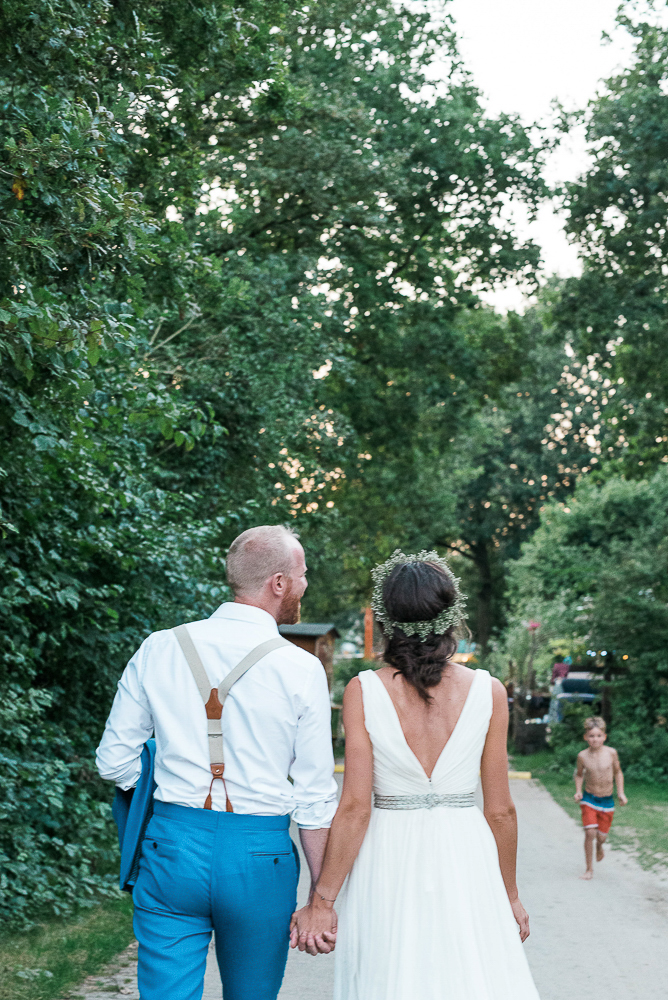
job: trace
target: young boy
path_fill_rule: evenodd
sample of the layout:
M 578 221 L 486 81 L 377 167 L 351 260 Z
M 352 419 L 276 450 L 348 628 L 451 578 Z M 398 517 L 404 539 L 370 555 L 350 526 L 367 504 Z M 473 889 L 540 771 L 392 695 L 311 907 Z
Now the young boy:
M 615 783 L 620 803 L 625 806 L 628 801 L 624 793 L 624 779 L 616 750 L 604 745 L 607 738 L 606 723 L 601 717 L 588 717 L 584 723 L 584 738 L 589 747 L 578 754 L 575 778 L 576 790 L 574 800 L 580 803 L 585 834 L 585 848 L 586 870 L 581 878 L 587 880 L 593 878 L 593 846 L 596 839 L 596 861 L 602 861 L 604 856 L 603 846 L 611 826 L 614 812 L 613 788 Z M 583 794 L 583 781 L 585 789 Z

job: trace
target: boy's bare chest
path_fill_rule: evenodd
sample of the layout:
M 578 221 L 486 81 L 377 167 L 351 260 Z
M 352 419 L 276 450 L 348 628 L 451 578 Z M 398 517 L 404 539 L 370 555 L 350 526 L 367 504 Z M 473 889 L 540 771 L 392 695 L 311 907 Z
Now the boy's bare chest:
M 597 753 L 592 753 L 589 751 L 585 751 L 584 758 L 584 764 L 587 777 L 595 781 L 607 780 L 608 781 L 612 780 L 613 774 L 613 754 L 605 747 L 605 752 Z

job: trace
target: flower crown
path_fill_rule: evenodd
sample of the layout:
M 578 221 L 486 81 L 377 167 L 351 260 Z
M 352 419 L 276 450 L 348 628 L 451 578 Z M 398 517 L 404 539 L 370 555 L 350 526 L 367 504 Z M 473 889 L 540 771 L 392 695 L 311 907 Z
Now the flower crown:
M 407 555 L 397 549 L 387 561 L 376 566 L 372 571 L 374 585 L 371 606 L 377 617 L 384 635 L 390 636 L 394 628 L 400 629 L 407 635 L 418 635 L 423 641 L 431 634 L 439 635 L 466 619 L 465 607 L 467 599 L 459 589 L 459 579 L 455 577 L 446 560 L 434 551 L 424 551 L 411 555 Z M 426 621 L 406 622 L 399 622 L 391 620 L 384 604 L 383 589 L 385 581 L 395 567 L 407 563 L 428 563 L 436 565 L 447 576 L 454 586 L 455 598 L 453 605 L 439 613 L 435 618 Z

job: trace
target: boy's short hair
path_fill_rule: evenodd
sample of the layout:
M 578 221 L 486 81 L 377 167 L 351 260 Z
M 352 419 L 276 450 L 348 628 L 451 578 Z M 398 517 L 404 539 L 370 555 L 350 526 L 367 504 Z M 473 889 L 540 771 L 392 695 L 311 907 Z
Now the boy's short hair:
M 595 728 L 599 728 L 602 732 L 607 733 L 607 728 L 605 720 L 601 717 L 597 716 L 593 716 L 585 719 L 583 724 L 585 734 Z

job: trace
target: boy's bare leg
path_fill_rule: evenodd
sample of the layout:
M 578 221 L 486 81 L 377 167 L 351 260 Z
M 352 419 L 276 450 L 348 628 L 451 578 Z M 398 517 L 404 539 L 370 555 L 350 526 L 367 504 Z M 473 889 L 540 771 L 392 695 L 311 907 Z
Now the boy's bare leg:
M 603 861 L 605 854 L 603 846 L 607 838 L 607 834 L 601 833 L 597 831 L 596 844 L 596 858 L 597 862 Z
M 598 832 L 596 828 L 587 828 L 585 831 L 585 841 L 584 845 L 586 865 L 586 872 L 579 877 L 584 880 L 590 880 L 593 876 L 593 848 Z

